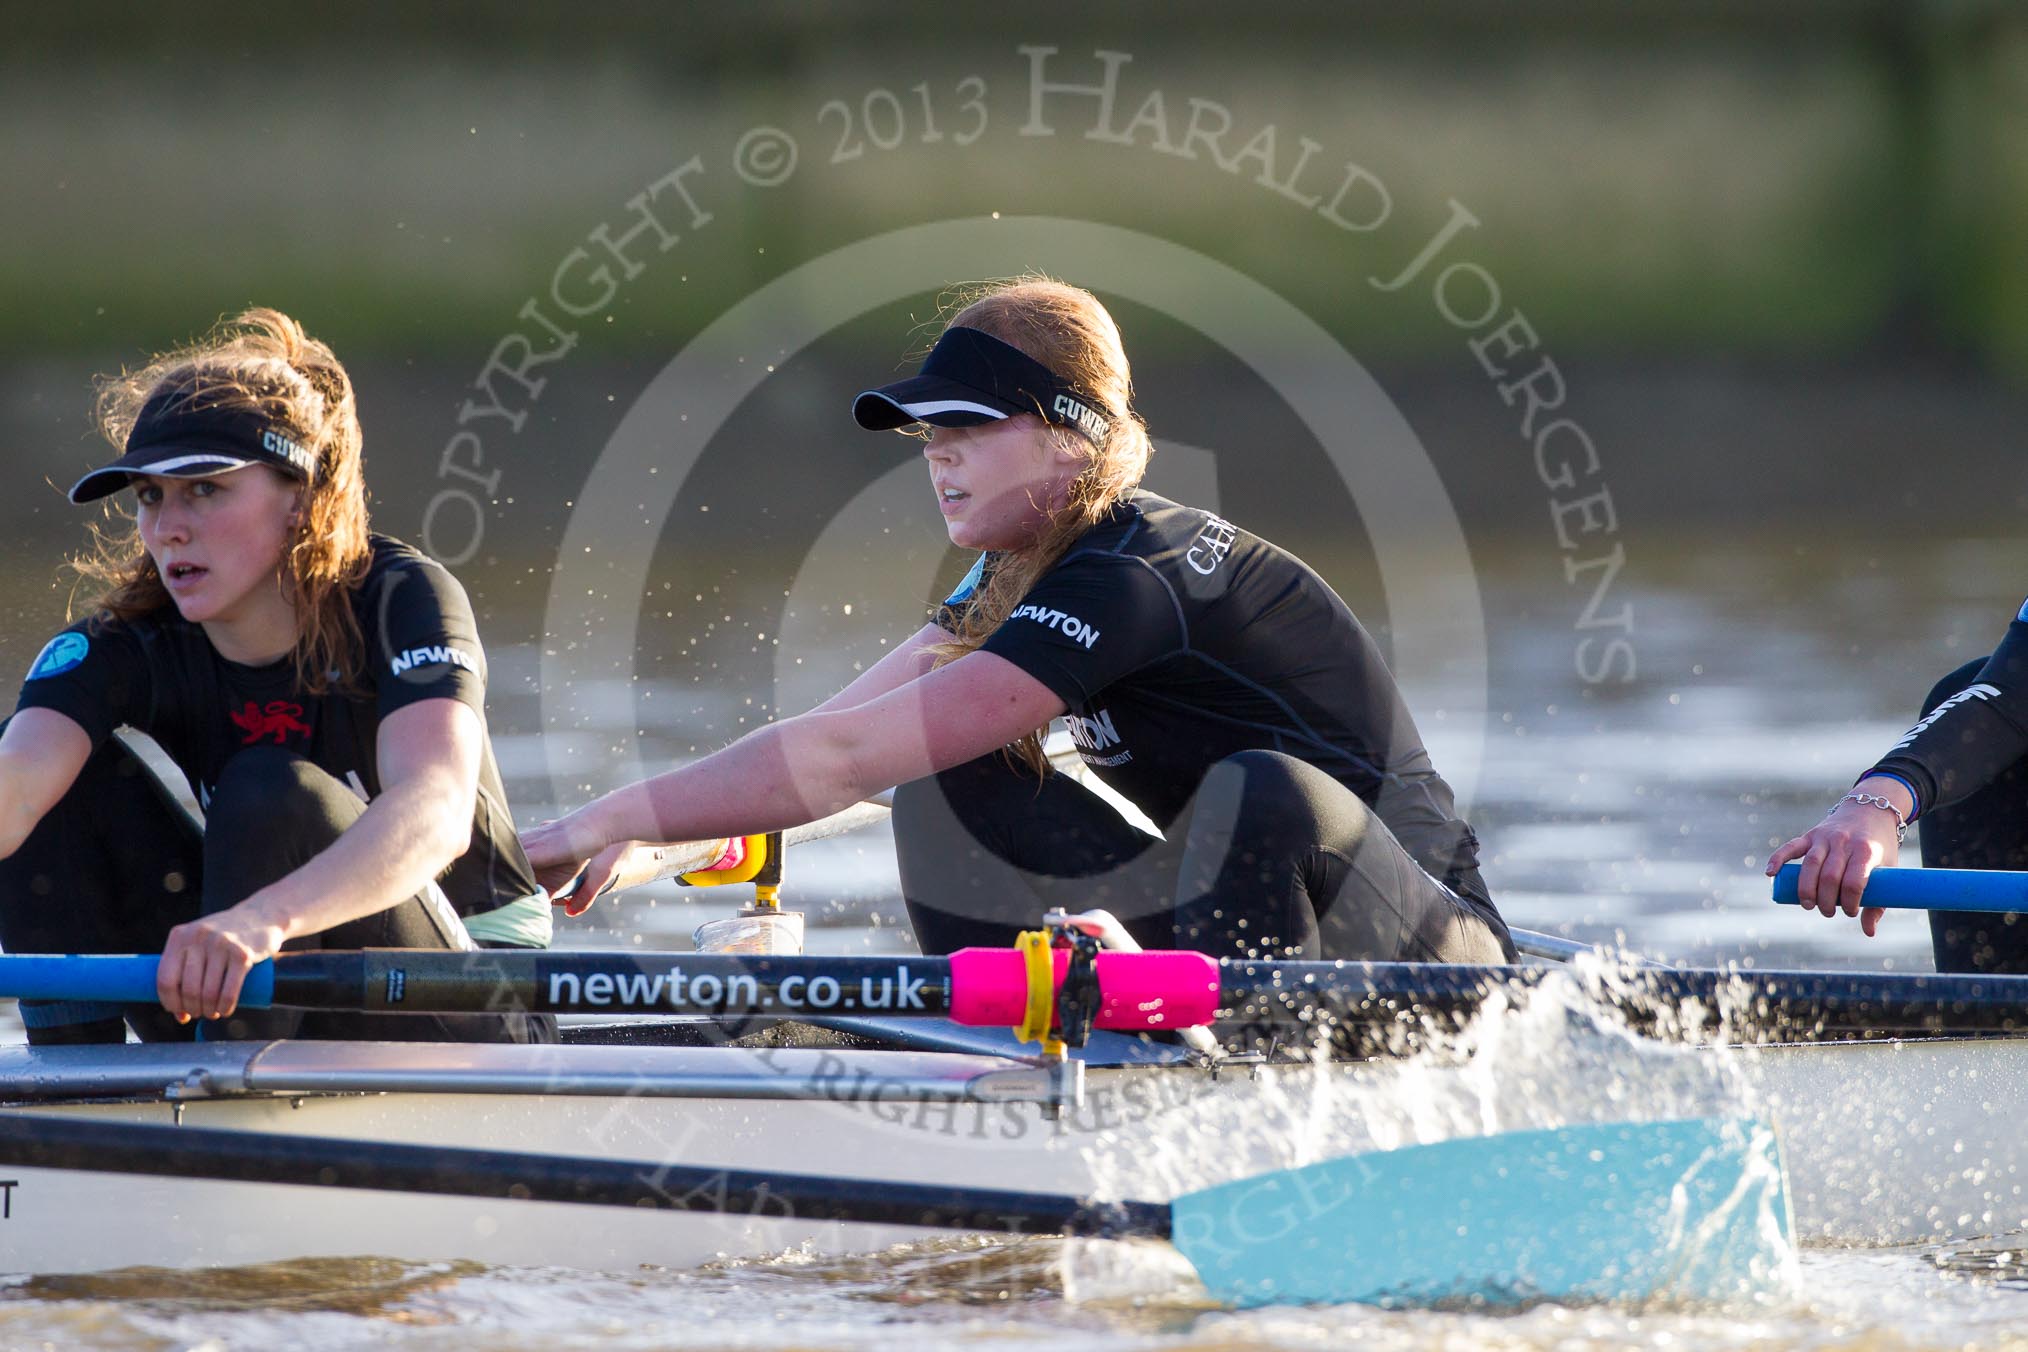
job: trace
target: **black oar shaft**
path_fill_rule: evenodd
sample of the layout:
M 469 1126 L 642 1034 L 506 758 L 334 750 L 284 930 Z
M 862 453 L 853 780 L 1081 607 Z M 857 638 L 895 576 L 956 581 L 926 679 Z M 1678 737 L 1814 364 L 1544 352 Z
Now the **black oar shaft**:
M 1221 971 L 1221 1008 L 1235 1022 L 1283 1025 L 1325 1023 L 1379 1024 L 1424 1017 L 1461 1018 L 1477 1011 L 1494 990 L 1533 986 L 1549 979 L 1577 981 L 1588 996 L 1618 1009 L 1637 1026 L 1730 1031 L 1743 1038 L 1942 1032 L 2010 1032 L 2028 1029 L 2028 977 L 1898 973 L 1618 969 L 1607 976 L 1547 968 L 1396 963 L 1228 962 Z M 354 953 L 284 954 L 276 963 L 276 1004 L 389 1012 L 532 1011 L 599 1014 L 685 1014 L 727 1017 L 828 1015 L 943 1016 L 952 1010 L 952 959 L 932 957 L 768 957 L 735 955 L 368 950 Z
M 1236 1021 L 1277 1024 L 1349 1023 L 1371 1025 L 1428 1017 L 1460 1019 L 1475 1013 L 1493 992 L 1574 979 L 1589 998 L 1614 1008 L 1640 1029 L 1667 1025 L 1688 1032 L 1730 1031 L 1743 1038 L 1953 1032 L 2014 1032 L 2028 1029 L 2028 976 L 1684 970 L 1648 968 L 1618 970 L 1607 980 L 1588 980 L 1564 969 L 1391 963 L 1261 963 L 1228 964 L 1222 976 L 1222 1013 Z
M 625 1207 L 825 1222 L 834 1221 L 1021 1234 L 1136 1235 L 1168 1237 L 1170 1210 L 1166 1204 L 1130 1201 L 1098 1203 L 1063 1195 L 722 1168 L 159 1125 L 0 1113 L 0 1163 L 23 1167 Z
M 536 952 L 512 950 L 465 952 L 371 949 L 363 951 L 284 955 L 276 960 L 274 1004 L 308 1008 L 350 1008 L 382 1013 L 519 1011 L 584 1014 L 685 1014 L 724 1017 L 874 1014 L 890 1016 L 938 1016 L 950 1009 L 950 962 L 940 958 L 827 957 L 818 959 L 691 953 Z

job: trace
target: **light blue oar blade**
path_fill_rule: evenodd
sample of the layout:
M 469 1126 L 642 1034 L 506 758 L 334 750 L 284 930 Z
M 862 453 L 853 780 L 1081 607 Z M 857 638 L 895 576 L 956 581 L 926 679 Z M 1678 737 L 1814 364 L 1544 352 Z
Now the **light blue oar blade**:
M 1235 1305 L 1345 1301 L 1399 1306 L 1462 1302 L 1508 1305 L 1537 1300 L 1723 1300 L 1770 1290 L 1793 1265 L 1792 1226 L 1784 1174 L 1773 1129 L 1750 1119 L 1707 1118 L 1515 1132 L 1363 1154 L 1225 1184 L 1179 1198 L 1173 1205 L 1173 1240 L 1216 1298 Z
M 159 955 L 50 955 L 0 954 L 0 998 L 153 1003 L 157 1000 L 156 977 Z M 274 980 L 272 961 L 263 961 L 249 971 L 238 1002 L 242 1007 L 265 1008 L 272 1003 Z
M 2028 873 L 1992 870 L 1913 868 L 1878 868 L 1870 874 L 1862 896 L 1863 905 L 1886 908 L 2004 913 L 2028 912 Z M 1775 902 L 1798 905 L 1800 864 L 1792 861 L 1779 870 L 1772 886 Z

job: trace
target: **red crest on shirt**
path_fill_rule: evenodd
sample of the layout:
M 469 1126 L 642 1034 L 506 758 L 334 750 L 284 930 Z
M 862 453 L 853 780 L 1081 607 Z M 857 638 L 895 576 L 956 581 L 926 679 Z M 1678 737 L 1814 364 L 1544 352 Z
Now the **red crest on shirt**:
M 249 700 L 242 711 L 229 712 L 230 719 L 246 733 L 241 744 L 251 744 L 265 737 L 272 737 L 274 744 L 281 745 L 289 734 L 309 735 L 312 729 L 301 720 L 302 705 L 275 699 L 263 708 Z

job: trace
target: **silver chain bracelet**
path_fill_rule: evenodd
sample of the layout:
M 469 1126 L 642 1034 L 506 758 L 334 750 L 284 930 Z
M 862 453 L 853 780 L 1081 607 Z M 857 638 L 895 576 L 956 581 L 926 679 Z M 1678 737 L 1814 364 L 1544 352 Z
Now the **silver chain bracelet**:
M 1869 795 L 1853 792 L 1844 796 L 1840 801 L 1851 801 L 1867 806 L 1876 807 L 1888 811 L 1895 819 L 1897 826 L 1897 843 L 1905 841 L 1908 822 L 1899 809 L 1883 795 Z

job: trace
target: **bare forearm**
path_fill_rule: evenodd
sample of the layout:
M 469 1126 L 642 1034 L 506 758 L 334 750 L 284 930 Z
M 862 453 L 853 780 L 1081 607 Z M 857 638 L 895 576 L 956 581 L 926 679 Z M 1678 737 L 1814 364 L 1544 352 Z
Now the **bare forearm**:
M 92 751 L 86 732 L 67 716 L 42 709 L 31 708 L 17 712 L 0 735 L 0 859 L 13 855 L 41 820 L 69 789 Z
M 29 800 L 19 768 L 4 757 L 0 757 L 0 858 L 10 857 L 19 848 L 38 823 L 42 815 Z
M 814 713 L 762 728 L 702 760 L 608 794 L 564 819 L 574 845 L 588 854 L 618 841 L 690 841 L 786 828 L 829 814 L 886 785 L 864 786 L 837 714 Z
M 838 812 L 873 793 L 969 761 L 1037 728 L 1064 709 L 1061 698 L 1003 658 L 976 652 L 850 710 L 817 711 L 764 728 L 699 762 L 615 792 L 545 827 L 536 854 L 553 864 L 576 863 L 622 841 L 684 841 L 787 828 Z
M 818 706 L 811 712 L 832 712 L 862 706 L 927 673 L 931 668 L 933 659 L 929 649 L 932 644 L 948 640 L 951 636 L 935 625 L 927 625 L 894 648 L 845 687 Z

